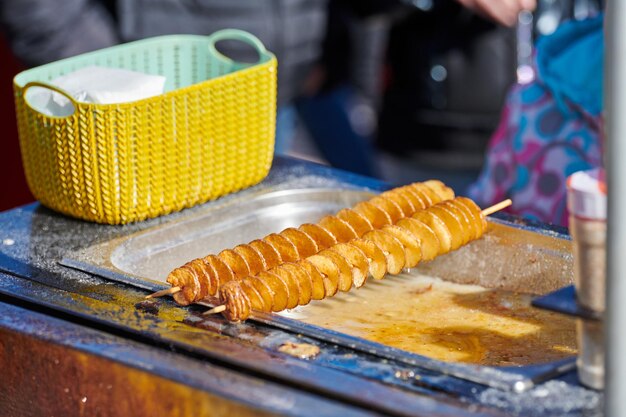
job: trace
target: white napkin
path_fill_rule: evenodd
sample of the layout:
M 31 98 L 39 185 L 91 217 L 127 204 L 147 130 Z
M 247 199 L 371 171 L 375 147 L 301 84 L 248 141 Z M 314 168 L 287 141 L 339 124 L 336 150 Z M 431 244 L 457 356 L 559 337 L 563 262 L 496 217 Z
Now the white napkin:
M 158 95 L 163 93 L 166 80 L 165 76 L 153 75 L 122 69 L 93 66 L 89 66 L 54 79 L 49 83 L 68 92 L 76 101 L 89 103 L 104 104 L 110 104 L 131 102 Z M 32 88 L 32 94 L 27 97 L 32 106 L 43 113 L 52 116 L 67 116 L 74 112 L 72 104 L 66 97 L 45 88 Z

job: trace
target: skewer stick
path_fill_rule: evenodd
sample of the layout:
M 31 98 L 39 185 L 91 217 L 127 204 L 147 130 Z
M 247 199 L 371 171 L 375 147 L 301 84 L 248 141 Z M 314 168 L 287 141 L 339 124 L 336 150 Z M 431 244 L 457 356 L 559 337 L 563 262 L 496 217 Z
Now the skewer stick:
M 175 286 L 170 288 L 158 291 L 152 294 L 145 296 L 145 299 L 155 298 L 160 297 L 166 295 L 172 295 L 177 293 L 181 291 L 182 289 L 181 287 Z
M 220 305 L 211 309 L 206 311 L 207 312 L 201 313 L 204 315 L 211 315 L 220 313 L 226 310 L 226 305 Z
M 507 199 L 503 201 L 487 208 L 481 211 L 481 215 L 484 217 L 488 216 L 505 208 L 513 204 L 511 199 Z

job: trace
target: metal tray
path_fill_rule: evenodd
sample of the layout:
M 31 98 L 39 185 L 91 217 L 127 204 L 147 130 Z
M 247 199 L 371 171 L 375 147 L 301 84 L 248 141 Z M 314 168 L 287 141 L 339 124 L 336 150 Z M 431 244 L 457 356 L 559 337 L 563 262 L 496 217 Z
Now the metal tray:
M 150 290 L 156 290 L 169 287 L 164 281 L 169 271 L 191 259 L 256 239 L 288 227 L 316 221 L 326 215 L 368 198 L 372 195 L 362 190 L 330 189 L 296 189 L 267 192 L 209 209 L 205 212 L 121 238 L 95 245 L 62 260 L 63 265 Z M 564 236 L 549 230 L 531 229 L 505 221 L 491 220 L 490 231 L 484 238 L 417 268 L 417 272 L 459 283 L 476 284 L 488 287 L 539 294 L 544 294 L 571 283 L 572 275 L 571 242 Z M 411 365 L 501 389 L 523 391 L 552 376 L 575 368 L 574 358 L 546 364 L 517 367 L 493 367 L 443 362 L 324 328 L 311 325 L 284 315 L 256 313 L 252 319 L 276 327 Z

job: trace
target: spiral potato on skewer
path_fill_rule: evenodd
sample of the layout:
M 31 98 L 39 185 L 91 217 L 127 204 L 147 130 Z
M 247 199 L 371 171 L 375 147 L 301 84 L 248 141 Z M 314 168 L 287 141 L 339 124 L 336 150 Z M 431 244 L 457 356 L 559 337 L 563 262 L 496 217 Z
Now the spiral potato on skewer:
M 382 226 L 348 242 L 335 245 L 294 263 L 284 263 L 254 277 L 250 277 L 225 283 L 219 290 L 219 300 L 226 310 L 222 313 L 230 320 L 239 321 L 248 318 L 252 310 L 270 312 L 307 304 L 313 299 L 313 292 L 324 298 L 333 296 L 339 291 L 348 291 L 352 288 L 364 285 L 369 274 L 376 279 L 382 278 L 384 273 L 397 274 L 404 268 L 410 268 L 425 260 L 430 260 L 436 256 L 456 249 L 472 240 L 480 238 L 486 230 L 486 223 L 478 206 L 472 201 L 463 197 L 457 197 L 418 211 L 408 218 L 399 219 L 395 225 L 389 224 Z M 266 286 L 251 285 L 259 280 L 268 281 Z
M 255 276 L 286 263 L 297 263 L 341 243 L 346 243 L 379 229 L 393 225 L 408 218 L 418 211 L 454 197 L 454 192 L 440 181 L 431 180 L 425 182 L 412 184 L 387 191 L 366 201 L 360 202 L 353 207 L 343 209 L 335 215 L 324 216 L 317 224 L 304 224 L 296 228 L 288 228 L 278 233 L 273 233 L 263 238 L 225 250 L 216 255 L 210 255 L 193 260 L 174 270 L 168 276 L 166 281 L 173 286 L 181 289 L 173 297 L 180 305 L 187 305 L 217 294 L 218 288 L 229 281 L 237 281 L 249 276 Z M 323 294 L 319 291 L 312 291 L 312 299 L 320 299 Z M 376 277 L 381 276 L 381 267 L 377 265 L 372 275 Z M 393 271 L 402 261 L 398 258 L 392 266 Z M 345 246 L 338 248 L 344 252 L 342 256 L 347 255 Z M 392 253 L 400 253 L 397 245 Z M 326 258 L 335 256 L 326 252 Z M 348 285 L 345 279 L 342 288 Z M 350 258 L 356 261 L 355 254 Z M 369 254 L 376 259 L 381 257 Z M 345 266 L 341 261 L 336 259 L 341 265 Z M 363 267 L 362 258 L 359 266 Z

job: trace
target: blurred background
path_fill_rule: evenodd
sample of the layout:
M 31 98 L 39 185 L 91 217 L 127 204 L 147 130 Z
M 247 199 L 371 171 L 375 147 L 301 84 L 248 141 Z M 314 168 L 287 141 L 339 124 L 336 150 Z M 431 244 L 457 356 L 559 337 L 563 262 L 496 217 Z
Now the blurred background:
M 19 2 L 0 0 L 0 113 L 2 132 L 0 211 L 33 201 L 23 176 L 18 145 L 11 79 L 21 70 L 75 54 L 138 38 L 170 33 L 210 33 L 222 27 L 238 27 L 256 34 L 279 57 L 279 109 L 276 153 L 303 158 L 398 184 L 438 177 L 461 193 L 479 174 L 488 140 L 499 122 L 501 108 L 508 89 L 516 82 L 520 59 L 518 47 L 523 31 L 502 26 L 475 14 L 453 0 L 387 0 L 251 1 L 175 0 L 65 1 L 55 6 L 52 0 Z M 532 40 L 551 33 L 566 19 L 583 19 L 601 10 L 602 0 L 539 0 L 530 25 Z M 83 31 L 58 22 L 58 7 L 75 7 L 82 15 L 69 15 L 75 22 L 83 16 L 85 24 L 96 18 L 102 24 L 101 34 L 93 24 Z M 254 13 L 253 7 L 261 7 L 264 13 L 246 21 L 237 17 L 244 9 Z M 226 45 L 223 52 L 246 59 L 245 52 Z M 17 2 L 27 6 L 32 11 L 14 10 Z M 38 10 L 37 3 L 48 5 Z

